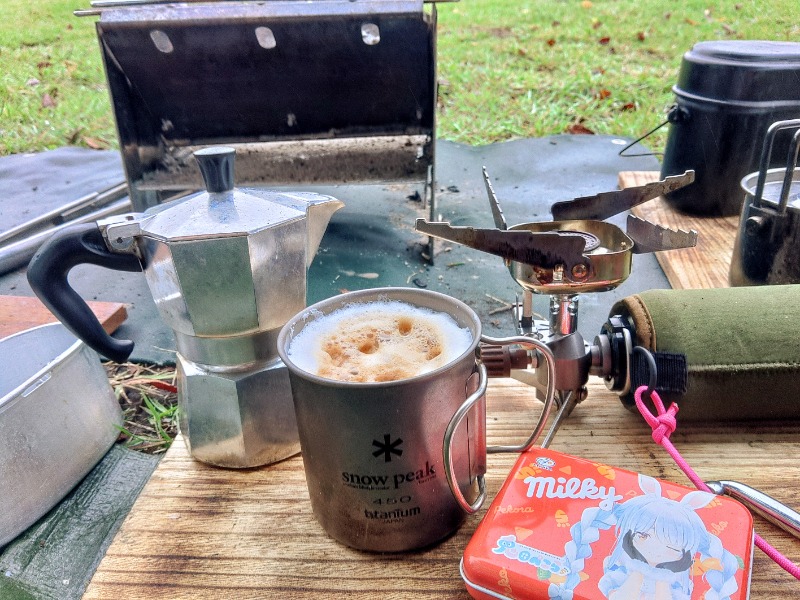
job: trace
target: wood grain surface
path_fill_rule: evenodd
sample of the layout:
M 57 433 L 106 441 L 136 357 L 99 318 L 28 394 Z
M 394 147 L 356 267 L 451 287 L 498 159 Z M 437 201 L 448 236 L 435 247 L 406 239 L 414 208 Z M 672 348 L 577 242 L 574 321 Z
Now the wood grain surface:
M 673 289 L 700 289 L 729 287 L 728 272 L 739 222 L 739 217 L 700 217 L 682 214 L 671 207 L 663 198 L 659 197 L 636 207 L 631 212 L 636 216 L 673 229 L 694 230 L 698 232 L 698 242 L 695 248 L 677 250 L 656 253 L 656 257 Z M 659 173 L 647 171 L 627 171 L 619 173 L 619 187 L 623 188 L 646 184 L 659 179 Z
M 178 439 L 157 468 L 98 568 L 83 598 L 90 599 L 253 599 L 257 598 L 399 600 L 469 598 L 459 574 L 459 561 L 466 544 L 486 509 L 468 519 L 458 532 L 440 544 L 423 551 L 383 556 L 352 550 L 329 539 L 312 515 L 300 456 L 264 468 L 239 471 L 211 467 L 190 459 L 182 440 Z M 704 479 L 739 479 L 793 506 L 800 506 L 800 494 L 796 482 L 796 458 L 800 453 L 800 424 L 769 423 L 733 425 L 682 423 L 671 439 Z M 649 429 L 639 415 L 628 412 L 599 379 L 591 379 L 588 399 L 577 407 L 555 439 L 552 449 L 691 486 L 669 457 L 652 439 Z M 517 443 L 528 435 L 533 397 L 532 388 L 507 379 L 491 381 L 487 395 L 489 444 Z M 783 600 L 797 596 L 797 582 L 756 549 L 754 562 L 751 598 L 762 600 Z M 800 562 L 800 544 L 789 535 L 757 518 L 757 531 L 794 560 Z M 488 496 L 492 499 L 513 465 L 516 454 L 489 455 Z
M 0 296 L 0 339 L 36 326 L 57 321 L 56 317 L 35 297 L 15 296 Z M 112 302 L 90 301 L 86 302 L 98 318 L 107 333 L 112 333 L 127 319 L 127 311 L 124 304 Z
M 444 542 L 423 551 L 391 555 L 370 554 L 349 549 L 328 538 L 312 514 L 300 456 L 267 467 L 240 471 L 218 469 L 192 460 L 179 437 L 159 465 L 98 568 L 84 597 L 88 599 L 251 599 L 259 598 L 389 600 L 440 599 L 469 599 L 459 573 L 459 558 L 489 503 Z M 758 488 L 793 507 L 800 506 L 800 490 L 796 484 L 796 458 L 800 453 L 800 423 L 680 424 L 671 440 L 704 479 L 734 479 Z M 589 398 L 575 409 L 554 440 L 552 449 L 686 485 L 691 485 L 664 450 L 653 442 L 649 429 L 639 415 L 628 412 L 599 379 L 590 380 Z M 669 227 L 694 228 L 701 234 L 698 249 L 659 253 L 658 259 L 674 288 L 726 287 L 728 268 L 738 219 L 698 219 L 680 215 L 659 199 L 636 208 L 638 216 Z M 514 444 L 526 438 L 532 422 L 533 389 L 510 379 L 491 380 L 487 396 L 488 414 L 487 432 L 488 444 Z M 798 596 L 798 583 L 762 553 L 755 550 L 751 597 L 760 600 L 782 600 Z M 796 562 L 800 562 L 800 542 L 756 516 L 756 531 Z M 487 494 L 493 499 L 516 460 L 516 454 L 491 454 L 488 459 Z M 622 187 L 657 180 L 658 173 L 630 172 L 619 174 Z

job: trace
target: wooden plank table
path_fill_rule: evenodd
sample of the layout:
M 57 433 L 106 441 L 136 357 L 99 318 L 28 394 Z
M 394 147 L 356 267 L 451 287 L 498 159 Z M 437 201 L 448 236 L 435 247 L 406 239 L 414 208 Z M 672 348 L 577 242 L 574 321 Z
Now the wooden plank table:
M 44 324 L 56 322 L 56 318 L 36 297 L 16 296 L 0 296 L 0 339 L 13 334 Z M 89 301 L 87 303 L 103 326 L 107 333 L 112 333 L 127 319 L 127 311 L 124 304 L 111 302 Z
M 698 232 L 697 247 L 656 253 L 656 257 L 673 289 L 700 289 L 729 287 L 728 275 L 734 244 L 739 222 L 739 216 L 713 218 L 683 214 L 673 209 L 663 198 L 660 197 L 635 207 L 631 212 L 636 216 L 673 229 L 694 230 Z M 628 171 L 619 173 L 619 187 L 623 188 L 641 185 L 659 180 L 659 173 L 647 171 Z
M 312 515 L 300 456 L 265 468 L 237 471 L 220 469 L 193 461 L 179 438 L 167 453 L 106 554 L 85 594 L 85 599 L 180 599 L 255 598 L 400 600 L 469 598 L 459 574 L 458 564 L 464 548 L 489 504 L 471 518 L 450 538 L 428 550 L 394 555 L 377 555 L 351 550 L 328 538 Z M 671 440 L 704 479 L 734 479 L 755 487 L 790 505 L 800 506 L 796 459 L 800 454 L 800 423 L 681 424 Z M 628 412 L 598 378 L 590 380 L 588 399 L 577 407 L 556 437 L 552 449 L 684 484 L 691 485 L 663 449 L 653 443 L 649 429 L 639 415 Z M 640 206 L 640 215 L 665 225 L 700 229 L 701 249 L 663 253 L 659 257 L 674 288 L 727 286 L 727 272 L 735 229 L 732 220 L 703 220 L 693 225 L 660 200 Z M 533 389 L 512 380 L 491 380 L 488 392 L 488 444 L 512 444 L 528 437 Z M 782 600 L 798 596 L 798 583 L 760 552 L 755 552 L 751 598 L 762 600 Z M 800 561 L 800 542 L 757 517 L 757 531 L 796 562 Z M 494 454 L 488 459 L 487 492 L 492 499 L 516 460 L 516 454 Z M 659 174 L 646 172 L 620 176 L 623 186 L 655 180 Z
M 312 515 L 300 456 L 268 467 L 238 471 L 209 467 L 190 458 L 181 439 L 175 442 L 144 489 L 95 574 L 84 598 L 169 599 L 268 598 L 317 599 L 469 599 L 459 575 L 458 564 L 461 554 L 485 510 L 469 518 L 457 533 L 442 543 L 424 551 L 392 555 L 378 555 L 351 550 L 328 538 Z M 671 439 L 704 479 L 740 479 L 793 506 L 800 506 L 796 459 L 800 452 L 800 423 L 768 423 L 737 426 L 713 424 L 681 424 Z M 626 411 L 600 380 L 591 380 L 589 398 L 577 408 L 556 437 L 552 449 L 690 485 L 666 453 L 651 440 L 650 431 L 639 415 Z M 510 380 L 491 380 L 488 395 L 488 443 L 509 444 L 524 438 L 530 426 L 528 415 L 532 400 L 531 388 Z M 782 600 L 797 596 L 797 582 L 756 550 L 752 586 L 752 598 Z M 785 533 L 758 519 L 757 530 L 787 555 L 800 561 L 800 545 Z M 494 497 L 517 455 L 504 454 L 489 456 L 488 495 Z

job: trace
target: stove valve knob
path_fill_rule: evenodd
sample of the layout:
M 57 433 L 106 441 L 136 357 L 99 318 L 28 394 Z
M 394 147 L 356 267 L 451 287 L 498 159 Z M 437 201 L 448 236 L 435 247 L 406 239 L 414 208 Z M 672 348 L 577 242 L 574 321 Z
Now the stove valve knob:
M 479 357 L 487 369 L 488 377 L 509 377 L 512 369 L 527 369 L 531 362 L 531 356 L 528 351 L 524 348 L 505 345 L 492 345 L 483 343 L 479 345 Z

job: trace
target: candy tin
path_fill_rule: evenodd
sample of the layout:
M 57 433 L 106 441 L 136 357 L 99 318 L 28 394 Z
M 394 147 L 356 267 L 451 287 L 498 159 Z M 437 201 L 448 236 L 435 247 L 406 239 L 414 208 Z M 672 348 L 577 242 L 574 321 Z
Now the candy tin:
M 476 599 L 685 600 L 706 598 L 740 600 L 748 599 L 753 546 L 753 523 L 749 510 L 734 500 L 540 448 L 534 448 L 522 454 L 466 548 L 460 570 L 470 594 Z

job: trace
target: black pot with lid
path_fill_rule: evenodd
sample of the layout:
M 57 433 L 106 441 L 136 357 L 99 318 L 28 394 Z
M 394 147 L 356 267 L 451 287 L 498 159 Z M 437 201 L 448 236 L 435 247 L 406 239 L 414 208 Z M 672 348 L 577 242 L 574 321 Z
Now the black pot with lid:
M 771 123 L 800 117 L 800 43 L 790 42 L 743 40 L 700 41 L 684 55 L 677 83 L 673 88 L 677 103 L 668 116 L 670 127 L 661 169 L 661 178 L 691 170 L 696 172 L 695 184 L 669 193 L 666 198 L 671 207 L 690 214 L 714 216 L 732 216 L 741 213 L 743 198 L 740 183 L 744 176 L 758 169 L 761 144 Z M 791 134 L 776 137 L 771 167 L 784 166 L 786 153 L 790 144 Z

